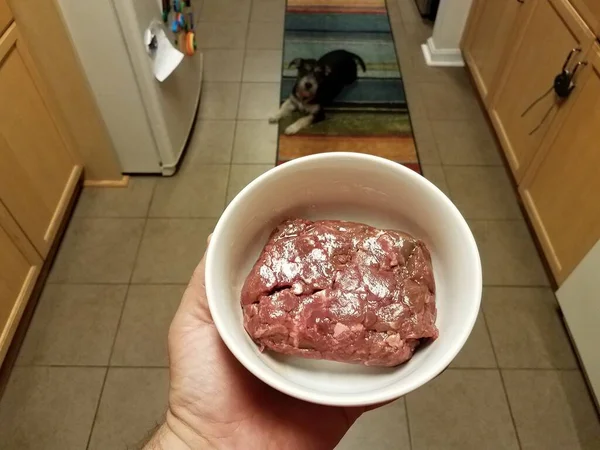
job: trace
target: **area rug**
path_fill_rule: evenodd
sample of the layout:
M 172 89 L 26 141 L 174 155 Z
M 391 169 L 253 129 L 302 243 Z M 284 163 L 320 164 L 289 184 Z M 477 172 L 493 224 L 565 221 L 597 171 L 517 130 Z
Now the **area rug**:
M 296 114 L 282 120 L 279 127 L 278 164 L 303 156 L 324 152 L 347 151 L 372 154 L 398 162 L 420 173 L 420 167 L 412 130 L 400 69 L 398 65 L 390 24 L 384 0 L 287 0 L 285 27 L 281 102 L 289 96 L 295 81 L 296 71 L 287 67 L 294 58 L 318 58 L 331 50 L 344 49 L 361 56 L 366 64 L 366 72 L 359 71 L 359 80 L 343 92 L 332 106 L 326 110 L 326 120 L 313 125 L 292 136 L 282 134 L 286 127 L 301 115 Z

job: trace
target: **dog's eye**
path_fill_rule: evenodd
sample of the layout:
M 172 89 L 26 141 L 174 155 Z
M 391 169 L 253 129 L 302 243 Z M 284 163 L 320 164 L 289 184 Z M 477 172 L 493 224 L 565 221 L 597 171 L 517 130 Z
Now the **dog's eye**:
M 314 68 L 310 65 L 305 65 L 305 70 L 310 71 Z

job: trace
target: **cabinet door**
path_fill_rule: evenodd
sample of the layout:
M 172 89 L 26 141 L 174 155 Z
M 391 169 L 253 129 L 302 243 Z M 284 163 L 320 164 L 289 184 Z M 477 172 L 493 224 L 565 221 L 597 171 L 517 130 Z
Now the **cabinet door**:
M 595 38 L 566 0 L 527 0 L 523 6 L 523 13 L 527 13 L 521 32 L 516 40 L 506 69 L 495 93 L 490 112 L 491 118 L 517 182 L 521 180 L 527 168 L 557 113 L 559 105 L 554 92 L 550 92 L 554 79 L 560 72 L 568 54 L 574 49 L 582 49 L 570 61 L 569 68 L 573 67 L 590 47 Z M 563 106 L 571 100 L 561 102 Z
M 62 217 L 71 197 L 82 169 L 75 164 L 58 131 L 40 90 L 40 82 L 18 32 L 17 26 L 13 23 L 0 40 L 0 111 L 0 198 L 25 233 L 43 257 L 47 254 Z
M 572 103 L 554 137 L 543 144 L 520 188 L 524 202 L 553 272 L 559 284 L 565 279 L 600 237 L 600 90 L 600 47 L 596 44 L 591 50 L 587 65 L 582 71 L 571 99 Z
M 0 36 L 4 32 L 13 19 L 13 16 L 11 11 L 7 4 L 6 0 L 0 0 Z
M 596 0 L 571 0 L 571 2 L 577 10 L 580 13 L 584 20 L 592 29 L 596 36 L 600 38 L 600 1 Z
M 463 55 L 468 65 L 483 101 L 487 105 L 489 100 L 492 87 L 500 72 L 501 64 L 506 49 L 510 46 L 519 13 L 524 5 L 516 0 L 476 0 L 472 7 L 462 44 Z
M 0 364 L 1 364 L 31 293 L 41 268 L 42 263 L 41 259 L 3 205 L 0 202 Z

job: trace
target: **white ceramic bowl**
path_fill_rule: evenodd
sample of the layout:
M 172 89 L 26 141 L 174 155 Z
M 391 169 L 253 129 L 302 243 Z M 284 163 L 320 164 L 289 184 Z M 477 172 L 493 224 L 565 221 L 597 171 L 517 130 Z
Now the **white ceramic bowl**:
M 435 186 L 423 177 L 403 166 L 378 157 L 354 153 L 325 153 L 293 160 L 269 171 L 252 182 L 231 202 L 217 224 L 207 253 L 206 272 L 206 289 L 212 317 L 224 342 L 239 361 L 253 374 L 276 389 L 297 398 L 320 404 L 346 406 L 375 404 L 403 396 L 434 378 L 447 367 L 463 346 L 471 331 L 479 311 L 482 287 L 481 263 L 475 241 L 469 227 L 453 203 Z M 283 220 L 291 217 L 314 219 L 338 219 L 362 222 L 373 226 L 405 231 L 423 240 L 431 252 L 436 288 L 438 340 L 418 349 L 410 361 L 395 368 L 381 368 L 284 356 L 269 352 L 261 353 L 243 328 L 240 292 L 243 283 L 273 229 Z

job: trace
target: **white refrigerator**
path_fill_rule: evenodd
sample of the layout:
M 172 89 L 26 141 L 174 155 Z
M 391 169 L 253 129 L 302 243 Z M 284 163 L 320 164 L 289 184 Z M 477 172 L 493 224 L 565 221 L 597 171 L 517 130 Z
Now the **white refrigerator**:
M 144 33 L 152 22 L 162 22 L 161 0 L 58 0 L 64 20 L 117 153 L 124 174 L 160 174 L 169 176 L 175 173 L 191 132 L 199 105 L 202 79 L 202 55 L 198 50 L 193 56 L 185 56 L 180 64 L 166 80 L 159 82 L 152 72 L 152 60 L 144 40 Z M 201 0 L 193 0 L 194 23 L 198 21 Z M 167 25 L 165 30 L 168 37 L 173 37 Z

